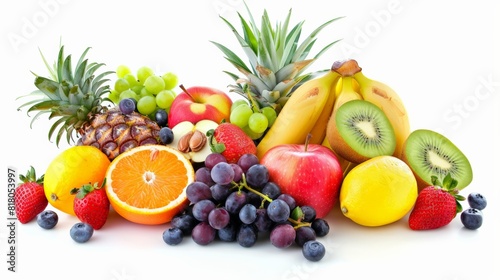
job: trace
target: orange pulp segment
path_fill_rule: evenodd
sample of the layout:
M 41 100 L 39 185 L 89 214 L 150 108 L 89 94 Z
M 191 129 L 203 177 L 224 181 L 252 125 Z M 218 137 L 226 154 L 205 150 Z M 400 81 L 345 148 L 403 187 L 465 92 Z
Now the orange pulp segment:
M 176 150 L 162 145 L 146 145 L 131 149 L 121 154 L 111 162 L 106 174 L 106 191 L 111 204 L 115 211 L 124 218 L 135 223 L 152 225 L 167 223 L 189 203 L 185 190 L 188 184 L 194 181 L 194 170 L 192 165 L 186 157 Z

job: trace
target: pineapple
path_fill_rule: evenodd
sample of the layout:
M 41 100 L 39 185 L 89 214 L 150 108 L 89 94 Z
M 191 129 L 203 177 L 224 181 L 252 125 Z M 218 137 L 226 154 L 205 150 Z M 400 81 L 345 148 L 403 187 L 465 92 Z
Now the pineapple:
M 312 58 L 307 58 L 316 40 L 316 35 L 325 27 L 340 18 L 331 19 L 318 27 L 301 43 L 299 41 L 304 20 L 297 24 L 288 32 L 291 15 L 290 9 L 284 23 L 277 23 L 273 30 L 267 11 L 262 14 L 261 29 L 258 28 L 248 7 L 245 3 L 249 18 L 248 22 L 238 13 L 242 25 L 243 35 L 239 33 L 229 21 L 222 17 L 221 18 L 233 32 L 248 58 L 250 65 L 246 65 L 244 61 L 228 48 L 216 42 L 212 42 L 222 51 L 228 61 L 240 72 L 246 77 L 242 77 L 228 71 L 223 71 L 236 81 L 234 85 L 229 85 L 230 91 L 257 102 L 260 108 L 269 106 L 274 108 L 278 113 L 296 88 L 301 84 L 322 72 L 304 73 L 306 69 L 337 41 L 332 42 L 327 45 Z
M 158 136 L 160 128 L 156 123 L 145 116 L 135 112 L 127 115 L 123 114 L 107 97 L 110 91 L 108 85 L 103 85 L 109 80 L 104 78 L 113 71 L 104 72 L 96 76 L 95 71 L 105 64 L 99 63 L 89 63 L 85 57 L 90 48 L 87 48 L 81 56 L 73 72 L 70 55 L 64 57 L 64 46 L 61 46 L 57 61 L 51 68 L 42 54 L 42 58 L 50 73 L 50 78 L 43 77 L 35 74 L 35 86 L 39 89 L 26 96 L 34 99 L 20 106 L 19 108 L 29 106 L 28 113 L 38 111 L 31 123 L 43 114 L 49 113 L 49 119 L 58 118 L 48 131 L 49 141 L 57 130 L 55 142 L 58 146 L 63 135 L 69 144 L 75 143 L 74 136 L 78 138 L 76 145 L 82 145 L 95 146 L 105 153 L 111 161 L 119 154 L 133 147 L 142 145 L 159 143 Z M 103 105 L 104 102 L 111 102 L 110 107 Z

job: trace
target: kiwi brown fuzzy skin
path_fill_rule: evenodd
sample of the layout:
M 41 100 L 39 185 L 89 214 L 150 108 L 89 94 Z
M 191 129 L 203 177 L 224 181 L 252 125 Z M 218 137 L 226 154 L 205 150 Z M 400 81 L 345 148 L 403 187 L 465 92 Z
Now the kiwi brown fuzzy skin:
M 408 145 L 412 138 L 412 133 L 427 133 L 430 135 L 435 135 L 432 137 L 440 137 L 445 140 L 448 144 L 450 149 L 455 150 L 459 157 L 461 157 L 461 161 L 464 165 L 462 167 L 466 173 L 470 171 L 470 177 L 462 178 L 458 177 L 456 174 L 452 174 L 453 178 L 458 180 L 459 185 L 457 189 L 461 190 L 471 183 L 473 175 L 471 167 L 469 162 L 465 155 L 461 152 L 459 148 L 454 145 L 454 143 L 444 136 L 434 131 L 426 129 L 419 129 L 412 132 L 404 143 L 401 158 L 411 169 L 417 181 L 418 188 L 419 192 L 424 188 L 433 184 L 430 175 L 428 177 L 430 178 L 422 178 L 415 166 L 413 166 L 408 154 Z M 441 181 L 445 175 L 436 173 L 431 175 L 438 176 Z
M 336 123 L 335 118 L 330 118 L 327 127 L 327 135 L 330 145 L 335 152 L 340 156 L 350 162 L 358 164 L 363 162 L 369 159 L 369 158 L 361 155 L 351 148 L 348 144 L 342 137 L 338 131 Z

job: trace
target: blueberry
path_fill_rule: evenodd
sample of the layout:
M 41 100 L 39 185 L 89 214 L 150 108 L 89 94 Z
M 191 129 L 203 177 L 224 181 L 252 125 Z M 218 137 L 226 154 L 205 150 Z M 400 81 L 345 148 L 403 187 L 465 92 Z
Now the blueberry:
M 79 243 L 84 243 L 86 242 L 92 237 L 94 230 L 90 224 L 86 223 L 81 222 L 74 224 L 70 230 L 70 235 L 73 240 Z
M 483 219 L 481 210 L 480 210 L 473 208 L 469 208 L 461 213 L 461 220 L 464 226 L 468 229 L 474 230 L 479 228 L 482 224 Z
M 180 228 L 172 227 L 163 232 L 163 239 L 166 244 L 171 245 L 176 245 L 181 243 L 183 239 L 183 233 L 181 229 Z
M 161 143 L 166 144 L 164 145 L 172 143 L 174 137 L 173 133 L 171 129 L 167 127 L 162 127 L 159 132 L 159 136 Z
M 171 221 L 171 226 L 180 229 L 184 235 L 188 235 L 191 234 L 192 230 L 197 223 L 198 223 L 194 217 L 192 215 L 188 214 L 181 214 L 174 216 L 174 217 Z
M 469 194 L 467 199 L 468 201 L 469 206 L 476 209 L 481 210 L 485 209 L 487 205 L 487 202 L 485 197 L 479 193 L 475 193 L 475 192 Z
M 130 114 L 135 111 L 136 107 L 136 104 L 134 99 L 130 98 L 123 98 L 119 103 L 119 107 L 120 111 L 124 114 Z
M 323 244 L 318 241 L 314 240 L 310 240 L 310 241 L 305 242 L 302 248 L 302 251 L 303 255 L 307 260 L 312 261 L 317 261 L 321 260 L 324 256 L 326 252 L 326 250 Z
M 163 109 L 158 109 L 155 113 L 155 120 L 157 124 L 161 127 L 163 127 L 167 126 L 168 119 L 168 115 L 166 111 Z
M 39 226 L 45 229 L 52 229 L 58 222 L 58 217 L 57 213 L 51 210 L 45 210 L 37 215 L 37 222 Z

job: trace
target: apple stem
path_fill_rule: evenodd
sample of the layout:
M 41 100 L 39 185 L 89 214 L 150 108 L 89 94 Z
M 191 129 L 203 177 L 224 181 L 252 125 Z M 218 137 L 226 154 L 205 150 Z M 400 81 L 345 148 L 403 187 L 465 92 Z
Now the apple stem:
M 194 100 L 193 96 L 189 93 L 183 85 L 184 84 L 180 84 L 179 86 L 182 90 L 184 92 L 193 100 Z
M 307 152 L 309 142 L 312 137 L 312 134 L 310 133 L 309 132 L 306 138 L 304 147 L 304 151 Z

